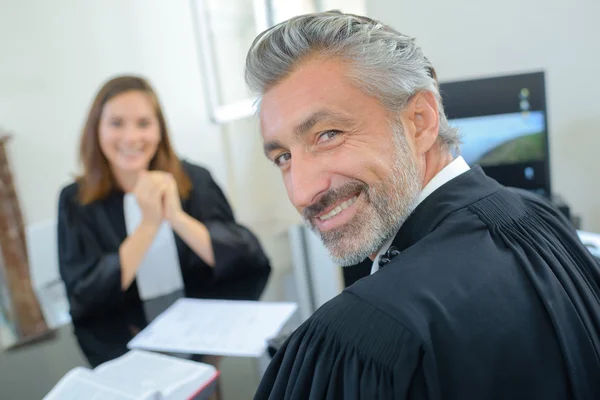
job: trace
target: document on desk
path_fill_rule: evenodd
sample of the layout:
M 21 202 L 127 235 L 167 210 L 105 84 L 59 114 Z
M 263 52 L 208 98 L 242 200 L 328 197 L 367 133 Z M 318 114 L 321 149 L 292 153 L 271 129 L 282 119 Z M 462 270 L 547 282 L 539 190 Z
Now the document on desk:
M 214 383 L 219 375 L 218 371 L 210 365 L 151 352 L 132 350 L 126 354 L 98 366 L 93 370 L 82 367 L 77 367 L 68 372 L 42 400 L 178 400 L 195 398 L 207 398 L 214 390 Z
M 129 348 L 175 353 L 202 354 L 247 357 L 260 357 L 266 351 L 268 338 L 276 337 L 298 307 L 295 303 L 277 303 L 250 301 L 209 300 L 184 298 L 179 300 L 157 318 L 128 344 Z
M 585 246 L 586 246 L 593 256 L 600 260 L 600 234 L 583 231 L 577 231 L 577 232 L 580 239 Z

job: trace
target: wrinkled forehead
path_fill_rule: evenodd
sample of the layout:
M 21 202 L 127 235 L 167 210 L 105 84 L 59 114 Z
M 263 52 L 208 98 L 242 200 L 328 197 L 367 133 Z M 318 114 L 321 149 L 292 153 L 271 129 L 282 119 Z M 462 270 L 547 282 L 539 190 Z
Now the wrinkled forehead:
M 259 115 L 263 140 L 276 139 L 293 134 L 294 129 L 312 115 L 323 110 L 338 114 L 351 113 L 361 95 L 360 90 L 352 85 L 347 77 L 347 66 L 338 61 L 311 61 L 298 68 L 288 76 L 269 89 L 263 96 L 260 102 Z

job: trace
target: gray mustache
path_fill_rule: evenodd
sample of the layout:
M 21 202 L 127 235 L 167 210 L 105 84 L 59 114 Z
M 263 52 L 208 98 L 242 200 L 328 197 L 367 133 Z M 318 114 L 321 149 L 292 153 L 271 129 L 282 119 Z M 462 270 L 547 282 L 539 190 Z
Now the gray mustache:
M 342 200 L 347 198 L 356 193 L 363 192 L 368 193 L 368 186 L 366 183 L 358 181 L 354 181 L 345 184 L 337 188 L 329 190 L 323 195 L 313 204 L 307 207 L 301 212 L 304 219 L 309 221 L 322 212 L 331 206 Z

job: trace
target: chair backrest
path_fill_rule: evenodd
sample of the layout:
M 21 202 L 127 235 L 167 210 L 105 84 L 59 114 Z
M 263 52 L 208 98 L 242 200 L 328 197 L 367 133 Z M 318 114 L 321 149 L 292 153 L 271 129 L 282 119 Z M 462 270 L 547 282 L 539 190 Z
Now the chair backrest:
M 26 227 L 26 236 L 31 280 L 34 291 L 38 299 L 48 326 L 55 329 L 70 322 L 69 305 L 66 295 L 64 284 L 61 279 L 59 271 L 58 258 L 57 225 L 56 220 L 46 220 Z
M 35 289 L 39 289 L 60 280 L 58 261 L 57 242 L 57 223 L 55 219 L 51 219 L 29 225 L 26 228 L 26 236 L 30 271 L 32 284 Z

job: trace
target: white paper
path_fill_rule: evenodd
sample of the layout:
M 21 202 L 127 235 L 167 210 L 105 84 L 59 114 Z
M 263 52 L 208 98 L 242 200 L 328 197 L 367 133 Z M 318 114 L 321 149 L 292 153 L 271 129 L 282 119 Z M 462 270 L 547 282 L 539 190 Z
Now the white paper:
M 587 247 L 591 254 L 597 258 L 600 258 L 600 234 L 583 231 L 577 231 L 578 235 L 583 244 Z
M 93 371 L 97 381 L 107 386 L 117 390 L 133 394 L 138 398 L 146 398 L 153 393 L 161 393 L 164 398 L 186 398 L 210 381 L 214 379 L 217 373 L 216 369 L 210 365 L 159 354 L 136 350 L 132 350 L 125 355 L 101 365 Z M 178 397 L 172 394 L 177 392 L 185 395 Z
M 163 222 L 160 227 L 152 244 L 141 263 L 136 274 L 136 281 L 141 300 L 148 300 L 174 292 L 183 288 L 183 280 L 173 230 L 167 222 Z M 142 221 L 142 212 L 133 193 L 127 193 L 124 198 L 124 213 L 127 231 L 128 235 L 132 234 Z
M 93 372 L 87 369 L 79 367 L 68 372 L 59 382 L 42 400 L 79 400 L 83 399 L 96 400 L 138 400 L 143 399 L 145 400 L 158 399 L 157 393 L 153 393 L 146 397 L 138 397 L 101 384 L 95 381 L 95 377 Z
M 189 299 L 180 299 L 141 332 L 128 344 L 129 348 L 179 353 L 250 357 L 261 357 L 267 349 L 267 340 L 277 335 L 298 307 L 295 303 L 271 303 L 267 302 Z
M 120 357 L 102 364 L 92 371 L 86 368 L 78 367 L 68 372 L 44 398 L 44 400 L 79 400 L 83 399 L 104 400 L 185 400 L 217 378 L 218 373 L 214 366 L 160 354 L 136 350 L 133 350 Z

